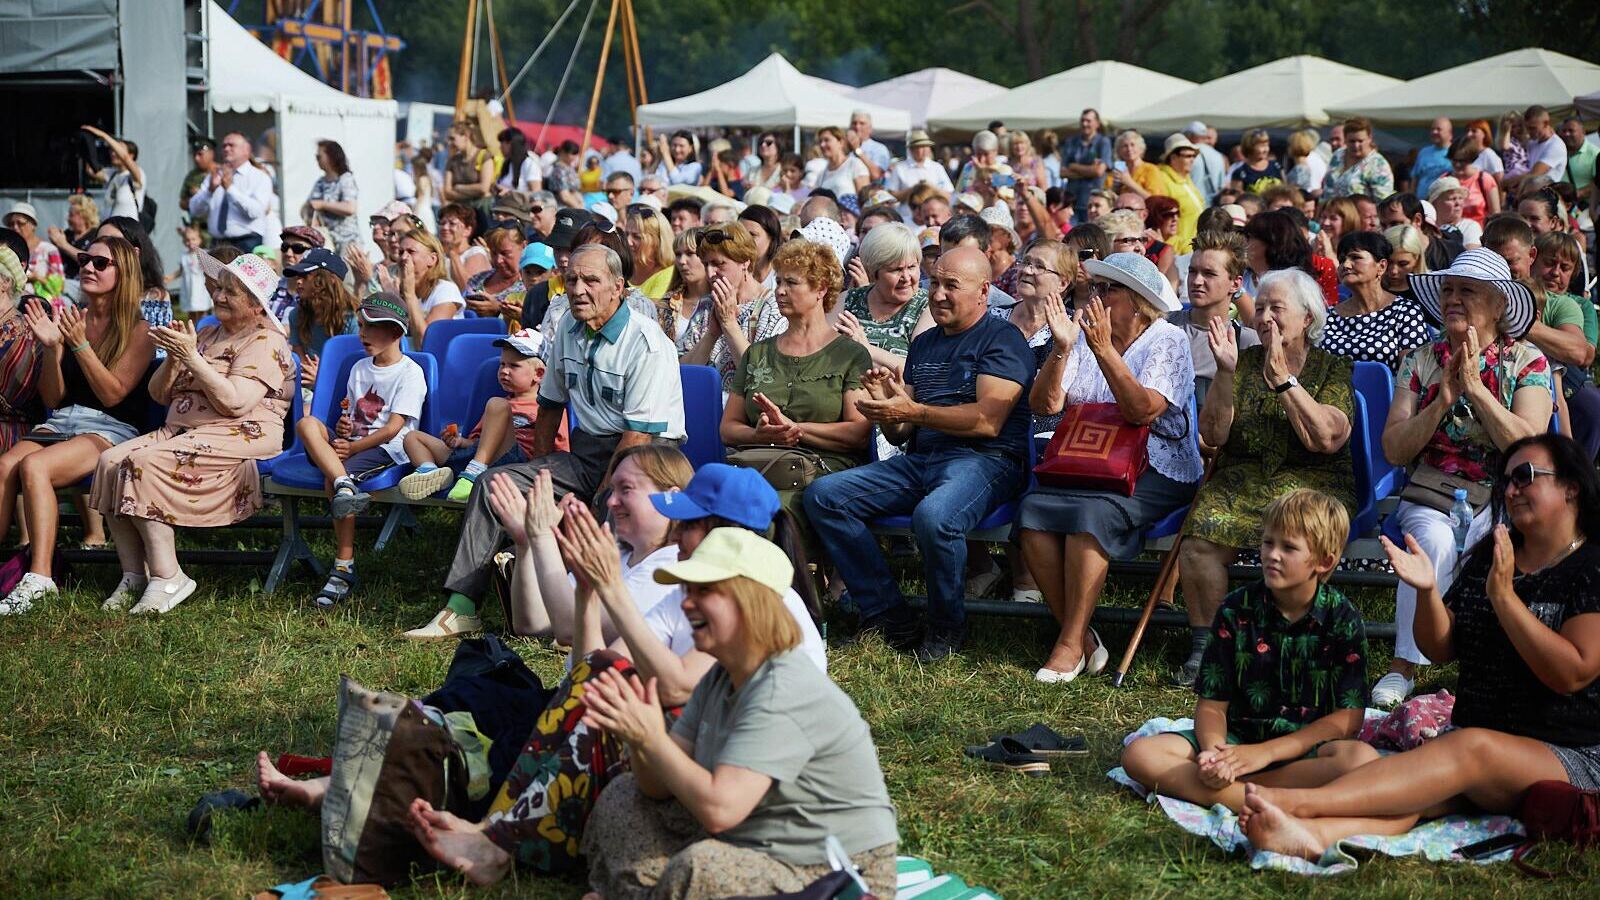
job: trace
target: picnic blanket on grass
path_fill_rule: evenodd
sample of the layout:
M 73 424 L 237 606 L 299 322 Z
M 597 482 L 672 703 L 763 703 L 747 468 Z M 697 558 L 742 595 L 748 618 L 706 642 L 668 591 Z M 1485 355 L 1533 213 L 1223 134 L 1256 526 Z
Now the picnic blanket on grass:
M 1468 862 L 1455 853 L 1459 847 L 1507 833 L 1525 833 L 1520 821 L 1505 815 L 1453 815 L 1422 823 L 1400 836 L 1357 835 L 1336 843 L 1316 862 L 1253 848 L 1239 826 L 1236 814 L 1219 804 L 1207 809 L 1193 803 L 1169 797 L 1150 794 L 1119 766 L 1106 773 L 1109 778 L 1161 807 L 1164 813 L 1186 832 L 1208 839 L 1227 852 L 1241 851 L 1249 853 L 1251 869 L 1267 869 L 1322 876 L 1353 872 L 1358 866 L 1357 854 L 1379 853 L 1394 857 L 1419 855 L 1433 862 Z M 1152 718 L 1124 739 L 1124 745 L 1144 736 L 1193 728 L 1193 719 Z M 1479 863 L 1508 861 L 1514 849 L 1509 848 Z M 1368 709 L 1367 720 L 1386 715 L 1380 711 Z

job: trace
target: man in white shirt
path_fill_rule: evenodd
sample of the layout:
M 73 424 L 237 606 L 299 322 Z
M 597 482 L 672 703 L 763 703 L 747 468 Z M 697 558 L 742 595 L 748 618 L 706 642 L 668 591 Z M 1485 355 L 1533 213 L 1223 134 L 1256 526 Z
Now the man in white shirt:
M 631 184 L 637 184 L 643 177 L 642 169 L 637 159 L 631 152 L 625 138 L 613 142 L 612 152 L 602 161 L 602 177 L 609 182 L 610 177 L 620 172 L 625 173 L 631 176 Z
M 869 173 L 869 178 L 874 182 L 879 182 L 884 178 L 885 172 L 890 166 L 891 156 L 886 146 L 872 138 L 873 130 L 871 115 L 861 109 L 852 112 L 846 139 L 852 153 L 866 163 Z
M 1212 146 L 1211 132 L 1203 122 L 1197 120 L 1188 124 L 1184 132 L 1198 152 L 1191 174 L 1191 179 L 1199 190 L 1206 204 L 1211 204 L 1216 196 L 1226 184 L 1229 164 L 1226 158 Z
M 932 153 L 935 143 L 923 129 L 911 131 L 907 143 L 909 158 L 895 163 L 890 167 L 885 186 L 902 204 L 907 202 L 913 190 L 918 184 L 927 183 L 948 197 L 953 190 L 953 185 L 946 169 L 934 159 Z
M 1516 194 L 1524 183 L 1545 177 L 1552 182 L 1560 181 L 1565 173 L 1567 161 L 1567 147 L 1553 127 L 1548 110 L 1541 105 L 1529 106 L 1524 115 L 1524 123 L 1529 137 L 1525 143 L 1529 168 L 1525 174 L 1503 178 L 1502 185 L 1509 193 Z
M 192 216 L 204 217 L 215 244 L 228 244 L 248 253 L 263 242 L 263 222 L 268 213 L 274 191 L 271 177 L 251 163 L 251 143 L 241 134 L 234 132 L 225 136 L 220 147 L 223 160 L 191 199 L 189 209 Z

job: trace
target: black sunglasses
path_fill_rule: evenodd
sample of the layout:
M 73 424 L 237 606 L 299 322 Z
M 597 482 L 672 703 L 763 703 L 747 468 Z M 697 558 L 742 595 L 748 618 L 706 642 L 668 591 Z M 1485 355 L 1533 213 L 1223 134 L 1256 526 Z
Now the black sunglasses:
M 512 229 L 520 232 L 525 225 L 520 221 L 515 219 L 499 219 L 491 222 L 490 225 L 491 230 L 498 229 Z
M 659 210 L 650 204 L 644 203 L 632 203 L 625 208 L 625 212 L 629 215 L 634 215 L 648 218 L 658 214 Z
M 284 243 L 281 247 L 282 251 L 286 253 L 290 253 L 302 255 L 308 252 L 312 248 L 308 245 L 296 243 Z
M 1520 489 L 1527 489 L 1539 475 L 1546 475 L 1554 477 L 1558 474 L 1555 470 L 1535 466 L 1531 461 L 1514 467 L 1506 473 L 1506 480 L 1508 484 L 1513 485 Z
M 115 260 L 109 256 L 98 256 L 87 253 L 79 253 L 77 259 L 78 265 L 82 268 L 92 268 L 103 273 L 107 269 L 116 265 Z
M 1098 258 L 1098 250 L 1091 248 L 1085 248 L 1078 251 L 1078 257 L 1080 261 L 1084 261 Z
M 711 230 L 701 234 L 701 240 L 706 244 L 714 246 L 734 240 L 733 236 L 727 232 L 719 230 Z

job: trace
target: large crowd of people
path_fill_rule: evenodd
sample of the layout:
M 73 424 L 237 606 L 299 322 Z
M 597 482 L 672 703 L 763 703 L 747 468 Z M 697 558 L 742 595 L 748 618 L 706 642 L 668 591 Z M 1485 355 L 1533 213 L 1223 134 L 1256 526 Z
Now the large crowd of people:
M 542 872 L 586 871 L 597 897 L 706 897 L 797 890 L 828 870 L 822 839 L 834 835 L 877 895 L 893 896 L 897 826 L 868 726 L 827 673 L 822 603 L 855 612 L 858 633 L 934 665 L 968 646 L 966 601 L 999 590 L 1046 606 L 1060 628 L 1033 677 L 1054 686 L 1105 670 L 1112 650 L 1090 625 L 1112 563 L 1141 555 L 1150 527 L 1187 508 L 1178 568 L 1192 647 L 1172 679 L 1197 691 L 1194 731 L 1135 741 L 1123 758 L 1133 778 L 1186 799 L 1234 807 L 1257 845 L 1313 858 L 1348 833 L 1393 833 L 1450 809 L 1508 811 L 1533 780 L 1600 787 L 1600 606 L 1588 537 L 1600 502 L 1593 214 L 1600 196 L 1585 126 L 1535 107 L 1492 124 L 1438 119 L 1411 160 L 1385 155 L 1365 119 L 1287 137 L 1250 129 L 1228 147 L 1201 121 L 1165 137 L 1115 129 L 1090 108 L 1070 135 L 991 127 L 957 148 L 912 131 L 898 159 L 861 112 L 798 148 L 777 132 L 711 138 L 685 131 L 597 150 L 567 142 L 540 153 L 520 130 L 457 121 L 437 148 L 400 147 L 396 199 L 360 224 L 358 183 L 336 141 L 312 147 L 322 174 L 287 225 L 272 166 L 241 133 L 198 142 L 184 196 L 183 261 L 168 274 L 140 218 L 147 186 L 135 146 L 95 130 L 112 151 L 103 197 L 74 196 L 66 222 L 44 223 L 28 203 L 10 209 L 0 243 L 0 530 L 19 525 L 28 571 L 0 603 L 0 616 L 47 614 L 55 593 L 59 490 L 108 528 L 122 572 L 106 610 L 169 614 L 198 588 L 179 565 L 177 528 L 227 528 L 263 506 L 259 461 L 280 453 L 287 430 L 326 479 L 337 550 L 315 604 L 334 610 L 357 594 L 353 518 L 377 499 L 362 488 L 371 472 L 404 466 L 400 494 L 461 503 L 460 532 L 434 617 L 403 636 L 443 642 L 495 627 L 484 597 L 503 575 L 507 631 L 570 645 L 569 671 L 532 728 L 491 736 L 524 750 L 493 771 L 493 802 L 478 811 L 415 802 L 405 818 L 420 853 L 485 883 L 520 865 Z M 1379 463 L 1408 471 L 1387 556 L 1398 581 L 1394 662 L 1369 686 L 1361 615 L 1331 584 L 1359 506 L 1354 437 L 1381 400 Z M 422 430 L 427 381 L 415 358 L 431 328 L 464 317 L 502 320 L 494 398 L 439 420 L 482 423 L 470 432 Z M 1354 740 L 1362 707 L 1404 703 L 1422 665 L 1461 662 L 1456 729 L 1416 750 L 1383 758 Z M 684 365 L 715 369 L 726 463 L 689 464 Z M 874 531 L 901 516 L 920 561 L 926 608 L 909 603 Z M 262 754 L 259 785 L 267 800 L 320 809 L 329 784 L 286 777 Z M 318 376 L 324 346 L 349 333 L 363 349 L 343 386 Z M 286 421 L 295 392 L 346 391 L 336 419 Z M 1067 450 L 1096 433 L 1132 460 L 1086 473 Z M 1007 567 L 968 535 L 1003 512 Z M 1393 394 L 1363 398 L 1352 375 L 1363 363 L 1388 370 Z M 1229 566 L 1258 553 L 1262 578 L 1230 593 Z

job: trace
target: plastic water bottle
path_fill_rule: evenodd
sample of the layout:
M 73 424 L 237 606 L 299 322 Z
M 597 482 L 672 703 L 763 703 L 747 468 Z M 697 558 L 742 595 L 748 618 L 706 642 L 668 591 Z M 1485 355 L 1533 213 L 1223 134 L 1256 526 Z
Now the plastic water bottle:
M 1473 519 L 1473 511 L 1467 499 L 1467 490 L 1457 488 L 1454 492 L 1454 502 L 1450 515 L 1455 544 L 1458 555 L 1465 553 L 1469 533 Z

